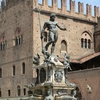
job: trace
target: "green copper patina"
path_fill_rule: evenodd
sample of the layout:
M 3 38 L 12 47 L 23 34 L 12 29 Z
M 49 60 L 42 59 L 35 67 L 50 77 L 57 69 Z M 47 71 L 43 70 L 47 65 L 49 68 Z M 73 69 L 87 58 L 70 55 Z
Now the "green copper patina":
M 53 45 L 51 47 L 51 54 L 54 53 L 55 45 L 58 39 L 58 31 L 56 27 L 57 27 L 61 30 L 64 30 L 65 32 L 66 28 L 63 28 L 59 26 L 57 21 L 55 21 L 55 17 L 56 17 L 55 13 L 51 13 L 50 18 L 49 20 L 45 22 L 43 28 L 41 32 L 41 40 L 43 38 L 43 34 L 45 31 L 46 28 L 49 32 L 48 31 L 49 37 L 49 39 L 47 43 L 42 49 L 42 53 L 45 55 L 46 55 L 49 45 Z

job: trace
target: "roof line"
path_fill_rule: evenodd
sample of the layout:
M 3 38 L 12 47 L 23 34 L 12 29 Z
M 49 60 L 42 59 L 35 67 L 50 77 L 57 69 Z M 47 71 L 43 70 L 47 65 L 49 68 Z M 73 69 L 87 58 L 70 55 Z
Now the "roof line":
M 71 62 L 74 63 L 80 63 L 81 64 L 85 62 L 98 56 L 100 56 L 100 52 L 99 52 L 92 54 L 85 57 L 77 60 L 78 59 L 72 59 Z

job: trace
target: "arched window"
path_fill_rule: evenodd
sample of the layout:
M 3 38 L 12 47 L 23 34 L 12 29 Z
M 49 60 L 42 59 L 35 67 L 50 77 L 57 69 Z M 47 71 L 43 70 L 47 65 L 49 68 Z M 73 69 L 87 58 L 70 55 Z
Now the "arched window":
M 23 89 L 23 94 L 26 95 L 26 88 Z
M 62 51 L 67 52 L 67 44 L 65 40 L 62 40 L 61 43 L 61 52 L 64 52 Z
M 2 33 L 0 37 L 0 50 L 5 50 L 7 46 L 7 41 L 5 37 L 5 33 Z
M 92 47 L 91 46 L 91 41 L 92 40 L 88 39 L 88 48 Z
M 0 87 L 0 98 L 2 96 L 1 89 Z
M 0 78 L 2 78 L 2 69 L 0 67 Z
M 12 70 L 13 76 L 15 76 L 15 65 L 13 65 Z
M 85 48 L 87 48 L 87 39 L 85 39 Z
M 11 96 L 11 92 L 12 91 L 8 90 L 8 96 Z
M 84 32 L 81 37 L 81 46 L 82 48 L 86 48 L 90 49 L 91 47 L 91 42 L 92 40 L 90 34 L 88 32 Z
M 25 74 L 25 63 L 23 61 L 22 66 L 22 74 Z
M 21 89 L 19 85 L 17 87 L 17 91 L 19 97 L 21 94 Z
M 15 40 L 15 44 L 14 42 L 15 46 L 20 45 L 23 43 L 23 36 L 21 32 L 21 29 L 18 27 L 17 26 L 15 33 L 15 38 L 14 36 Z
M 81 38 L 81 45 L 82 49 L 84 46 L 83 47 L 84 40 L 85 39 Z
M 36 69 L 37 74 L 36 83 L 37 85 L 39 82 L 39 69 Z

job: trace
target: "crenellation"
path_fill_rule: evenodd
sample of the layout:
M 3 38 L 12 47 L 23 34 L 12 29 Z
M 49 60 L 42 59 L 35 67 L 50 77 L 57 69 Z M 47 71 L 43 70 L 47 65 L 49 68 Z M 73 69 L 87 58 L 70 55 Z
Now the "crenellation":
M 78 11 L 80 14 L 84 14 L 84 4 L 80 2 L 78 2 Z
M 57 4 L 58 0 L 53 0 L 53 6 L 57 7 L 58 3 Z
M 0 14 L 2 12 L 1 5 L 0 7 Z
M 94 7 L 94 15 L 95 17 L 99 16 L 99 7 L 95 6 Z
M 8 6 L 8 4 L 9 0 L 6 0 L 6 6 Z
M 88 5 L 87 3 L 86 8 L 86 14 L 84 14 L 84 3 L 78 2 L 78 13 L 75 12 L 75 1 L 71 0 L 70 1 L 70 11 L 68 11 L 66 5 L 67 7 L 67 0 L 61 0 L 61 9 L 58 9 L 58 0 L 52 0 L 52 7 L 49 7 L 48 4 L 48 0 L 42 0 L 43 4 L 44 5 L 38 5 L 41 6 L 41 8 L 40 6 L 41 10 L 45 10 L 46 8 L 46 11 L 52 12 L 52 11 L 56 13 L 59 13 L 65 15 L 66 14 L 73 17 L 80 17 L 85 20 L 89 20 L 94 21 L 96 22 L 97 20 L 97 16 L 99 16 L 99 10 L 96 6 L 95 8 L 95 12 L 94 10 L 95 13 L 95 15 L 93 18 L 92 13 L 92 9 L 91 5 Z
M 33 0 L 33 8 L 37 8 L 38 4 L 37 0 Z
M 11 8 L 12 6 L 12 0 L 7 0 L 7 5 L 6 6 L 7 8 Z
M 88 16 L 92 16 L 91 13 L 91 5 L 87 4 L 86 5 L 86 13 Z
M 2 12 L 5 8 L 5 4 L 4 0 L 2 0 L 1 2 L 1 6 Z
M 49 6 L 48 4 L 48 0 L 42 0 L 42 4 L 40 4 L 39 5 L 38 0 L 33 0 L 33 8 L 38 8 L 39 6 L 41 10 L 45 10 L 50 12 L 54 12 L 59 14 L 60 13 L 61 14 L 70 16 L 75 17 L 80 17 L 85 20 L 89 20 L 90 19 L 92 21 L 97 21 L 97 16 L 99 16 L 99 7 L 96 7 L 95 5 L 94 10 L 94 18 L 92 15 L 91 5 L 87 4 L 86 7 L 86 15 L 84 15 L 84 3 L 78 2 L 78 13 L 75 13 L 75 1 L 71 0 L 70 1 L 70 11 L 67 10 L 67 0 L 61 0 L 61 9 L 58 9 L 58 0 L 52 0 L 52 6 Z M 4 0 L 2 0 L 1 5 L 1 10 L 3 11 L 8 9 L 14 6 L 20 2 L 25 1 L 27 0 L 6 0 L 6 5 L 4 4 Z
M 45 7 L 48 6 L 48 0 L 42 0 L 42 2 Z
M 58 5 L 58 0 L 53 0 L 53 8 L 56 12 L 57 11 Z
M 97 35 L 99 30 L 100 32 L 100 17 L 98 17 L 97 19 L 98 21 L 98 25 L 97 23 L 96 29 Z M 95 34 L 96 34 L 96 33 L 95 32 Z
M 70 11 L 74 13 L 75 11 L 75 1 L 70 0 Z
M 66 4 L 67 0 L 61 0 L 62 7 L 61 5 L 62 9 L 62 11 L 65 12 L 67 7 Z

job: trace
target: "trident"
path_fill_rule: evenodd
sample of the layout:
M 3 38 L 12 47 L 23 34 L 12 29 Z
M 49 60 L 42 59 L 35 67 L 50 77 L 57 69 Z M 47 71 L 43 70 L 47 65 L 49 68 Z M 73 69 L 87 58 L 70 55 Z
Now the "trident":
M 40 28 L 40 37 L 41 35 L 41 30 L 42 32 L 41 25 L 41 20 L 40 15 L 40 11 L 39 7 L 32 10 L 38 12 L 38 16 Z M 43 49 L 43 38 L 39 37 L 41 38 L 41 45 Z

